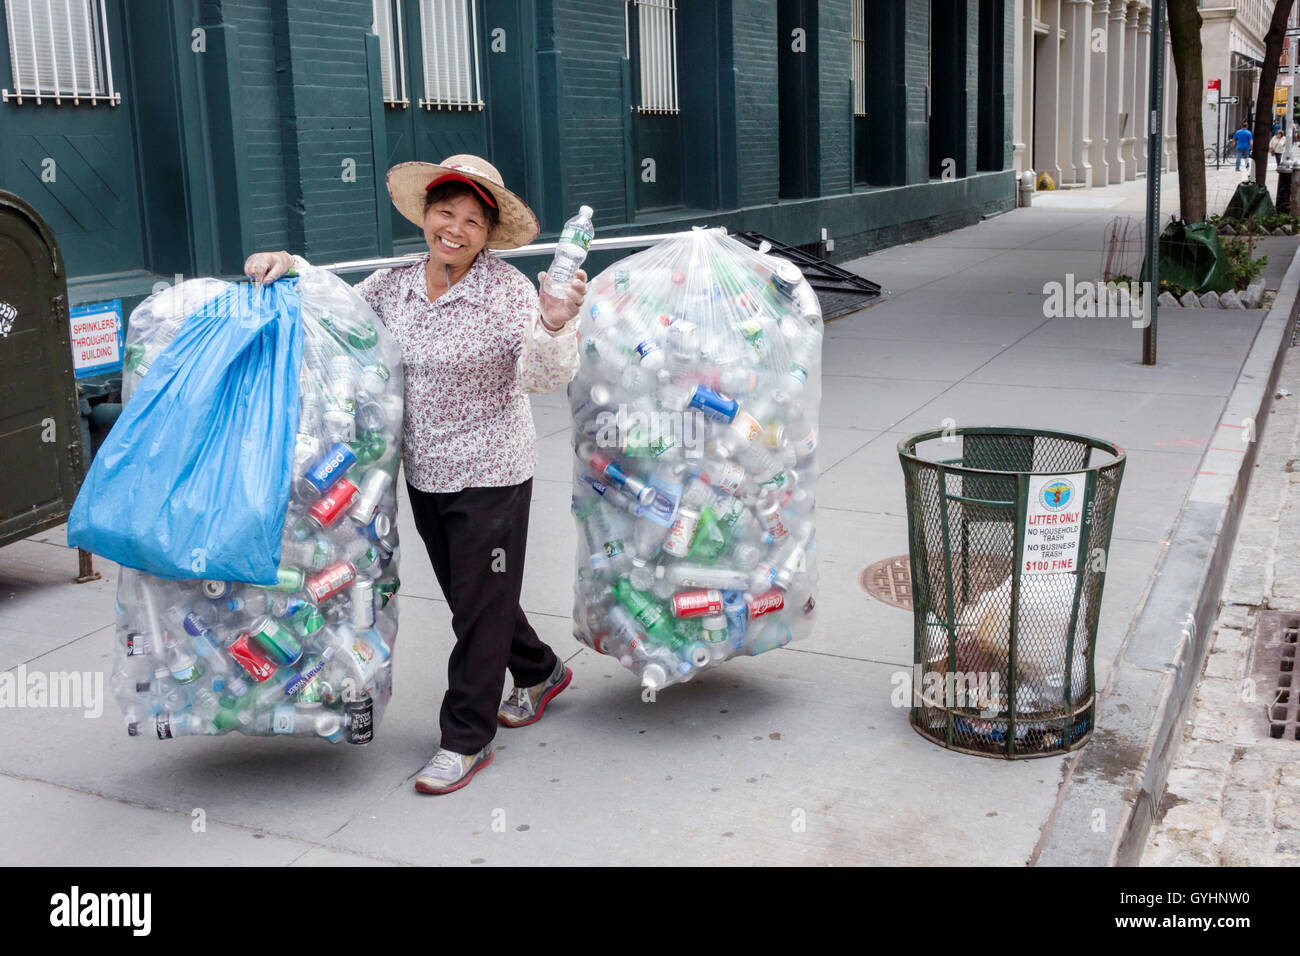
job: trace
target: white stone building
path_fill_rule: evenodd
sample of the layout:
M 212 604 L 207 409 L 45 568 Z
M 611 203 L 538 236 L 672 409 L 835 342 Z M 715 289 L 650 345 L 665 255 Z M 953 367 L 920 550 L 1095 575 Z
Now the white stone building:
M 1133 180 L 1146 173 L 1150 161 L 1146 125 L 1141 119 L 1147 108 L 1151 28 L 1151 0 L 1016 0 L 1013 127 L 1015 168 L 1048 173 L 1059 186 L 1099 186 Z M 1176 169 L 1174 149 L 1174 72 L 1167 42 L 1165 58 L 1165 120 L 1161 161 L 1165 170 Z
M 1250 123 L 1258 91 L 1259 69 L 1263 59 L 1264 41 L 1274 5 L 1272 0 L 1203 0 L 1201 6 L 1203 75 L 1206 81 L 1219 80 L 1222 97 L 1236 96 L 1238 103 L 1218 105 L 1208 94 L 1203 101 L 1203 125 L 1206 148 L 1215 147 L 1227 139 L 1244 122 Z M 1227 148 L 1228 157 L 1233 151 Z

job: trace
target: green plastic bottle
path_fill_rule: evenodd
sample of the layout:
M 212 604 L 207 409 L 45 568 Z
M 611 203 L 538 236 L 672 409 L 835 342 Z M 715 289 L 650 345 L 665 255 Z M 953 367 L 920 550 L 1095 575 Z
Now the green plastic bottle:
M 676 650 L 684 642 L 674 629 L 670 618 L 662 606 L 649 595 L 635 588 L 627 578 L 619 578 L 615 583 L 612 590 L 615 597 L 638 621 L 648 634 L 655 642 L 672 650 Z

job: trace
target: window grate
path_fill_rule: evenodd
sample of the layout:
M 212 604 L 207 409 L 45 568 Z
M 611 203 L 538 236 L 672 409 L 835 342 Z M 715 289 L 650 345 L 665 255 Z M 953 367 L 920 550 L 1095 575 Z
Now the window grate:
M 104 0 L 5 0 L 5 11 L 13 89 L 5 89 L 0 96 L 4 101 L 22 105 L 25 100 L 41 105 L 51 100 L 59 106 L 69 99 L 73 105 L 120 105 L 121 99 L 114 85 Z
M 852 5 L 851 33 L 852 77 L 854 112 L 855 117 L 865 117 L 867 112 L 866 105 L 866 49 L 865 26 L 865 0 L 853 0 Z
M 476 4 L 471 0 L 420 0 L 421 30 L 425 96 L 418 102 L 423 109 L 484 109 L 481 93 Z
M 636 19 L 638 47 L 637 52 L 638 96 L 636 111 L 645 114 L 679 114 L 675 0 L 631 0 L 637 11 Z M 627 6 L 625 5 L 625 37 L 628 58 L 631 59 L 630 27 L 627 22 Z
M 373 16 L 372 31 L 380 38 L 381 79 L 385 104 L 391 107 L 407 108 L 409 104 L 404 54 L 404 38 L 401 0 L 373 0 Z

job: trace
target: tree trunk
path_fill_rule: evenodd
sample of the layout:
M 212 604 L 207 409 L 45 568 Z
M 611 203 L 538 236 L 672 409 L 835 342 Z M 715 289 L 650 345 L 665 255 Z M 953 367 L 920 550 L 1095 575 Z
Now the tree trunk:
M 1203 81 L 1201 31 L 1202 19 L 1197 8 L 1197 0 L 1168 0 L 1167 5 L 1172 57 L 1177 78 L 1176 129 L 1177 138 L 1180 216 L 1187 223 L 1198 223 L 1206 219 L 1206 187 L 1202 114 Z
M 1252 158 L 1254 163 L 1254 178 L 1257 183 L 1265 184 L 1268 167 L 1268 143 L 1272 136 L 1271 129 L 1274 112 L 1273 97 L 1287 24 L 1294 0 L 1276 0 L 1269 28 L 1265 36 L 1265 53 L 1261 69 L 1253 128 Z

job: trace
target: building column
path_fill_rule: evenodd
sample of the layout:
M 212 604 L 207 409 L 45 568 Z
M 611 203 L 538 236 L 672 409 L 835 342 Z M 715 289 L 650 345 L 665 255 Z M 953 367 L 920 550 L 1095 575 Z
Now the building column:
M 1061 0 L 1043 0 L 1043 17 L 1048 26 L 1048 34 L 1043 38 L 1042 56 L 1034 66 L 1036 89 L 1034 116 L 1034 155 L 1038 173 L 1047 172 L 1058 185 L 1063 181 L 1059 148 L 1060 139 L 1061 75 Z
M 1090 118 L 1089 107 L 1091 54 L 1090 39 L 1093 0 L 1068 0 L 1067 7 L 1068 36 L 1066 40 L 1071 70 L 1067 75 L 1071 93 L 1070 132 L 1068 138 L 1070 145 L 1070 159 L 1074 174 L 1071 182 L 1091 186 L 1091 167 L 1089 154 L 1090 140 Z
M 1139 80 L 1136 69 L 1137 60 L 1139 3 L 1129 2 L 1124 36 L 1125 50 L 1125 76 L 1122 83 L 1123 95 L 1121 111 L 1126 114 L 1127 118 L 1121 143 L 1121 149 L 1124 161 L 1124 180 L 1136 180 L 1137 168 L 1135 151 L 1137 131 L 1140 125 L 1138 99 Z
M 1028 169 L 1028 151 L 1029 133 L 1026 127 L 1027 111 L 1026 102 L 1032 101 L 1032 86 L 1028 78 L 1032 76 L 1032 45 L 1028 58 L 1025 54 L 1026 8 L 1033 0 L 1014 0 L 1013 32 L 1013 93 L 1012 126 L 1013 167 L 1018 173 Z M 1032 24 L 1028 24 L 1028 29 L 1032 40 Z
M 1108 38 L 1106 34 L 1110 4 L 1110 0 L 1094 0 L 1091 11 L 1091 21 L 1088 33 L 1091 53 L 1089 103 L 1091 142 L 1088 150 L 1093 186 L 1105 186 L 1108 181 L 1108 165 L 1106 157 L 1107 139 L 1107 64 Z M 1099 43 L 1093 43 L 1091 37 L 1093 28 L 1103 30 Z
M 1108 183 L 1120 183 L 1124 181 L 1124 163 L 1120 146 L 1120 119 L 1124 108 L 1121 92 L 1125 75 L 1124 66 L 1124 41 L 1127 4 L 1124 0 L 1112 0 L 1108 23 L 1107 44 L 1107 74 L 1105 96 L 1105 122 L 1106 140 L 1105 155 L 1108 168 Z
M 1148 171 L 1149 155 L 1149 143 L 1148 132 L 1150 124 L 1150 55 L 1151 29 L 1151 10 L 1147 7 L 1140 9 L 1137 34 L 1137 54 L 1134 72 L 1137 97 L 1135 112 L 1135 143 L 1136 171 L 1137 175 L 1146 175 Z
M 1178 168 L 1176 128 L 1177 90 L 1177 75 L 1173 66 L 1171 42 L 1167 35 L 1164 60 L 1165 70 L 1164 145 L 1165 171 L 1176 172 Z
M 1057 35 L 1059 42 L 1058 80 L 1059 84 L 1058 109 L 1057 163 L 1061 170 L 1061 174 L 1057 181 L 1059 186 L 1077 182 L 1073 153 L 1075 97 L 1072 83 L 1074 75 L 1073 50 L 1071 30 L 1071 0 L 1061 0 L 1060 11 L 1060 28 Z

